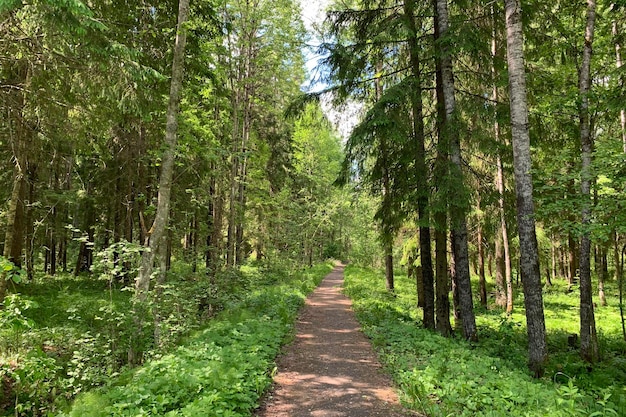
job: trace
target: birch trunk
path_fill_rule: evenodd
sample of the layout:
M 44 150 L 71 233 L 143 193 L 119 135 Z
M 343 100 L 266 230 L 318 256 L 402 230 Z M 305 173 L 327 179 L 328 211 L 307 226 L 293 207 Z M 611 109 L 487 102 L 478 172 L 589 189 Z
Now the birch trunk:
M 581 152 L 582 161 L 581 172 L 581 191 L 583 203 L 581 214 L 583 229 L 580 246 L 580 353 L 584 360 L 592 363 L 598 360 L 598 347 L 595 323 L 591 277 L 591 240 L 589 228 L 591 217 L 591 190 L 592 174 L 591 170 L 593 139 L 590 126 L 589 105 L 589 93 L 591 82 L 591 66 L 592 48 L 594 33 L 596 6 L 595 0 L 587 0 L 587 17 L 582 62 L 579 74 L 579 85 L 580 105 L 579 109 Z
M 515 180 L 516 184 L 517 211 L 520 246 L 520 266 L 526 311 L 529 353 L 529 367 L 537 378 L 544 374 L 547 357 L 545 320 L 544 316 L 537 241 L 535 228 L 529 130 L 525 69 L 523 50 L 523 37 L 520 0 L 505 0 L 505 17 L 507 33 L 507 54 L 509 81 L 511 122 Z
M 177 140 L 178 118 L 182 88 L 182 82 L 184 66 L 184 55 L 186 40 L 186 30 L 185 25 L 189 12 L 189 0 L 180 0 L 179 5 L 177 29 L 173 55 L 172 71 L 169 100 L 166 119 L 165 149 L 163 153 L 159 185 L 156 216 L 145 243 L 147 247 L 142 256 L 141 266 L 135 286 L 135 296 L 142 302 L 146 301 L 158 246 L 161 242 L 167 226 L 169 218 L 171 189 L 174 167 L 175 152 Z
M 464 337 L 469 340 L 477 340 L 477 334 L 471 287 L 468 248 L 468 237 L 466 219 L 466 201 L 450 205 L 451 227 L 456 276 L 463 333 Z M 453 164 L 454 176 L 459 184 L 459 188 L 463 188 L 462 162 L 459 136 L 455 125 L 456 104 L 454 78 L 451 57 L 445 42 L 438 42 L 437 47 L 441 63 L 441 78 L 445 111 L 445 118 L 443 122 L 443 133 L 448 136 L 450 147 L 450 159 Z M 449 27 L 448 7 L 447 0 L 435 0 L 435 20 L 437 24 L 440 37 L 445 37 Z

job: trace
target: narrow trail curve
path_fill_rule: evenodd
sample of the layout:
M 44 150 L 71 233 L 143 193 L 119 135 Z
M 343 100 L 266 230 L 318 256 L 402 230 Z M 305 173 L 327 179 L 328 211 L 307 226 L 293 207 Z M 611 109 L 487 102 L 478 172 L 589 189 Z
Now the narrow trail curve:
M 351 308 L 351 300 L 341 293 L 343 278 L 343 265 L 339 265 L 327 276 L 306 302 L 296 324 L 296 337 L 293 343 L 286 347 L 278 360 L 278 372 L 275 378 L 275 386 L 255 415 L 259 417 L 402 417 L 416 415 L 400 407 L 390 379 L 384 374 L 369 341 L 362 332 Z

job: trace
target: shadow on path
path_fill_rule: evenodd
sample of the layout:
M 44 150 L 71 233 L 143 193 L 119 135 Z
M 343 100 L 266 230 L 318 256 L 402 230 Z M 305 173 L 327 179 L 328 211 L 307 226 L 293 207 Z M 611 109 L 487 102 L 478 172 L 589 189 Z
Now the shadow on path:
M 401 408 L 389 378 L 381 372 L 381 367 L 369 342 L 362 332 L 351 308 L 351 300 L 341 293 L 344 265 L 339 265 L 328 275 L 309 298 L 299 316 L 296 326 L 296 337 L 293 343 L 286 347 L 278 361 L 278 372 L 275 378 L 274 391 L 269 394 L 256 414 L 257 417 L 363 417 L 374 416 L 397 417 L 416 415 Z

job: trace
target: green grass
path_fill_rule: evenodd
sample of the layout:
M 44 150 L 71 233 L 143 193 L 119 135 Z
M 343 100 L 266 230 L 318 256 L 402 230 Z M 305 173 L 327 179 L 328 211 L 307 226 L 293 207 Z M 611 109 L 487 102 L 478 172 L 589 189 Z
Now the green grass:
M 622 339 L 616 299 L 609 296 L 609 307 L 598 308 L 596 315 L 603 361 L 590 368 L 581 361 L 576 350 L 568 346 L 567 338 L 570 333 L 578 333 L 578 292 L 567 293 L 561 282 L 545 291 L 546 320 L 550 353 L 546 377 L 538 380 L 531 377 L 527 367 L 527 347 L 523 301 L 518 294 L 514 312 L 510 318 L 500 311 L 476 308 L 479 339 L 478 343 L 469 343 L 457 338 L 446 339 L 434 332 L 420 329 L 420 312 L 416 308 L 415 284 L 404 275 L 396 276 L 396 295 L 392 296 L 386 292 L 383 275 L 376 271 L 349 266 L 346 270 L 346 293 L 353 299 L 355 312 L 379 353 L 381 359 L 400 387 L 402 401 L 408 406 L 432 416 L 606 416 L 626 415 L 626 345 Z
M 259 398 L 269 386 L 275 366 L 274 360 L 281 346 L 291 335 L 296 315 L 307 294 L 313 290 L 331 269 L 328 263 L 292 276 L 277 277 L 273 285 L 260 287 L 250 292 L 237 303 L 224 311 L 203 329 L 188 337 L 182 345 L 172 352 L 150 361 L 140 369 L 126 372 L 105 387 L 79 396 L 71 409 L 64 416 L 222 416 L 248 416 L 257 405 Z
M 203 273 L 194 274 L 188 266 L 177 263 L 173 267 L 159 301 L 161 338 L 159 346 L 154 346 L 153 304 L 142 316 L 142 332 L 137 331 L 137 311 L 131 302 L 133 289 L 109 288 L 107 280 L 98 279 L 96 275 L 75 277 L 63 273 L 55 277 L 37 276 L 35 281 L 18 287 L 19 295 L 11 296 L 0 313 L 0 415 L 31 416 L 53 415 L 68 407 L 78 393 L 79 399 L 69 413 L 77 415 L 173 415 L 185 408 L 184 415 L 192 415 L 193 402 L 201 401 L 204 408 L 217 410 L 215 415 L 245 415 L 268 384 L 274 356 L 292 328 L 295 313 L 305 297 L 333 267 L 329 264 L 322 264 L 310 269 L 293 271 L 290 265 L 276 265 L 272 268 L 248 265 L 222 272 L 212 285 Z M 141 352 L 134 366 L 128 363 L 128 351 Z M 138 362 L 146 362 L 145 366 L 136 368 Z

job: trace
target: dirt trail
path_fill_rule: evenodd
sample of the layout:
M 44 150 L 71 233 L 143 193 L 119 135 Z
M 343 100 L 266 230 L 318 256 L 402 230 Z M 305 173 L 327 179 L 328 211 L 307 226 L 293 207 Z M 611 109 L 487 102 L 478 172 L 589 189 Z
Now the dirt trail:
M 274 391 L 268 395 L 256 416 L 263 417 L 366 417 L 372 416 L 401 417 L 415 415 L 401 408 L 389 378 L 384 374 L 368 340 L 360 330 L 351 307 L 351 301 L 341 293 L 343 278 L 343 265 L 335 268 L 307 300 L 296 324 L 296 340 L 286 347 L 278 361 L 278 372 L 275 378 Z

